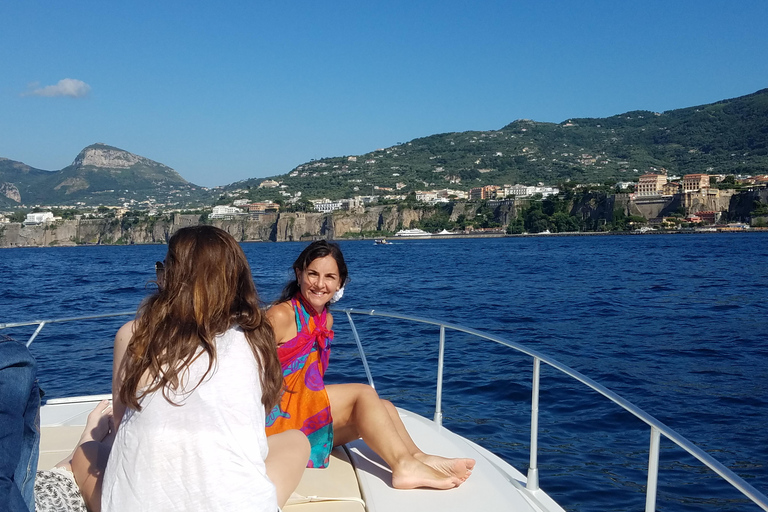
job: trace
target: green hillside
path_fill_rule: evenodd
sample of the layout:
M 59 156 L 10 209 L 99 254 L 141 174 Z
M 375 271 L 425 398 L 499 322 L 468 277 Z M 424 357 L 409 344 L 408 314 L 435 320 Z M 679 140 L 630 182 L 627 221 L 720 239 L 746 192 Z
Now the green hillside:
M 728 174 L 768 174 L 768 88 L 751 95 L 701 106 L 662 112 L 636 111 L 605 118 L 570 119 L 558 124 L 523 120 L 515 121 L 498 130 L 437 134 L 361 155 L 325 158 L 300 165 L 288 174 L 272 178 L 282 183 L 291 194 L 301 190 L 303 198 L 321 197 L 336 198 L 372 194 L 375 187 L 396 188 L 398 182 L 405 185 L 398 193 L 437 188 L 465 189 L 486 184 L 555 184 L 568 181 L 580 183 L 601 183 L 608 180 L 632 181 L 642 174 L 665 168 L 671 175 L 693 173 Z M 253 197 L 276 197 L 275 189 L 255 189 L 263 179 L 252 179 L 230 185 L 229 189 L 251 187 Z

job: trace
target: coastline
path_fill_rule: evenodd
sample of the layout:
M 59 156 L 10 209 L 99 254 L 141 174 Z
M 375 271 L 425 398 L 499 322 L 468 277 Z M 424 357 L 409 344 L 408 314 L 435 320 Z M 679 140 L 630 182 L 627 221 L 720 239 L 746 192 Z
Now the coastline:
M 472 233 L 435 234 L 427 236 L 397 236 L 355 237 L 349 236 L 327 239 L 335 242 L 344 241 L 371 241 L 376 239 L 385 238 L 390 241 L 425 240 L 470 239 L 521 238 L 572 237 L 607 236 L 677 235 L 707 234 L 711 235 L 741 233 L 768 233 L 768 228 L 755 227 L 747 229 L 730 228 L 669 230 L 647 231 L 643 232 L 635 231 L 574 232 L 548 233 L 527 233 L 517 234 L 495 233 Z M 68 247 L 74 248 L 82 247 L 117 246 L 135 245 L 139 246 L 150 245 L 167 245 L 162 241 L 150 241 L 139 243 L 83 243 L 79 244 L 74 242 L 62 243 L 54 243 L 46 245 L 39 244 L 0 246 L 0 249 L 33 248 Z M 303 237 L 297 240 L 284 240 L 244 239 L 238 240 L 238 242 L 251 244 L 293 242 L 307 242 L 326 238 L 319 236 Z

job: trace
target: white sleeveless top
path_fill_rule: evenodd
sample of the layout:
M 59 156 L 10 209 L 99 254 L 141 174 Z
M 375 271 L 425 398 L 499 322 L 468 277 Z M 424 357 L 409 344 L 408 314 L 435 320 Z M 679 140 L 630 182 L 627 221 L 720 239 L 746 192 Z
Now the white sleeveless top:
M 216 338 L 216 364 L 204 381 L 190 393 L 169 394 L 178 406 L 170 404 L 159 391 L 144 397 L 141 411 L 127 409 L 118 430 L 109 458 L 103 482 L 102 511 L 278 511 L 275 488 L 267 476 L 264 462 L 268 451 L 265 430 L 265 409 L 261 402 L 260 369 L 242 330 L 236 326 Z M 185 385 L 190 389 L 198 383 L 208 366 L 209 358 L 204 353 L 191 366 Z

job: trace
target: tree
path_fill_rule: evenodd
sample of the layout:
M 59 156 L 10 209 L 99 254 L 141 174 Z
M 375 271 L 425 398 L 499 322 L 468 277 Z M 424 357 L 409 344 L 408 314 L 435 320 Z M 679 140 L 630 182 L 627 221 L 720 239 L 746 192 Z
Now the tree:
M 521 217 L 517 217 L 511 221 L 507 227 L 506 234 L 521 234 L 525 232 L 523 220 Z
M 22 211 L 17 211 L 12 214 L 11 214 L 9 218 L 11 222 L 21 223 L 22 222 L 26 219 L 26 212 Z
M 314 205 L 307 199 L 302 198 L 297 201 L 293 203 L 288 205 L 286 209 L 289 212 L 311 212 L 315 211 Z
M 759 198 L 753 202 L 753 208 L 749 216 L 761 216 L 768 215 L 768 205 L 761 202 Z

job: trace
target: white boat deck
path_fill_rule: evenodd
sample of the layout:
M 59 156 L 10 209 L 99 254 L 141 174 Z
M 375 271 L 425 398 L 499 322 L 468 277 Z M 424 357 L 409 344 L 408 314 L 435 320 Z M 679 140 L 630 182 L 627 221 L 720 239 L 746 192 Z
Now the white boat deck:
M 391 473 L 387 466 L 360 440 L 333 451 L 328 469 L 307 469 L 291 501 L 284 508 L 285 512 L 419 512 L 426 510 L 457 511 L 465 512 L 476 510 L 513 510 L 523 512 L 562 512 L 561 508 L 542 491 L 531 492 L 525 489 L 525 477 L 498 457 L 479 446 L 420 416 L 400 410 L 405 425 L 417 444 L 426 452 L 452 457 L 470 457 L 478 461 L 472 475 L 460 488 L 444 491 L 424 489 L 398 490 L 391 488 Z M 110 395 L 100 395 L 73 399 L 51 400 L 41 409 L 41 436 L 39 469 L 49 469 L 69 454 L 78 441 L 88 414 L 98 401 Z

